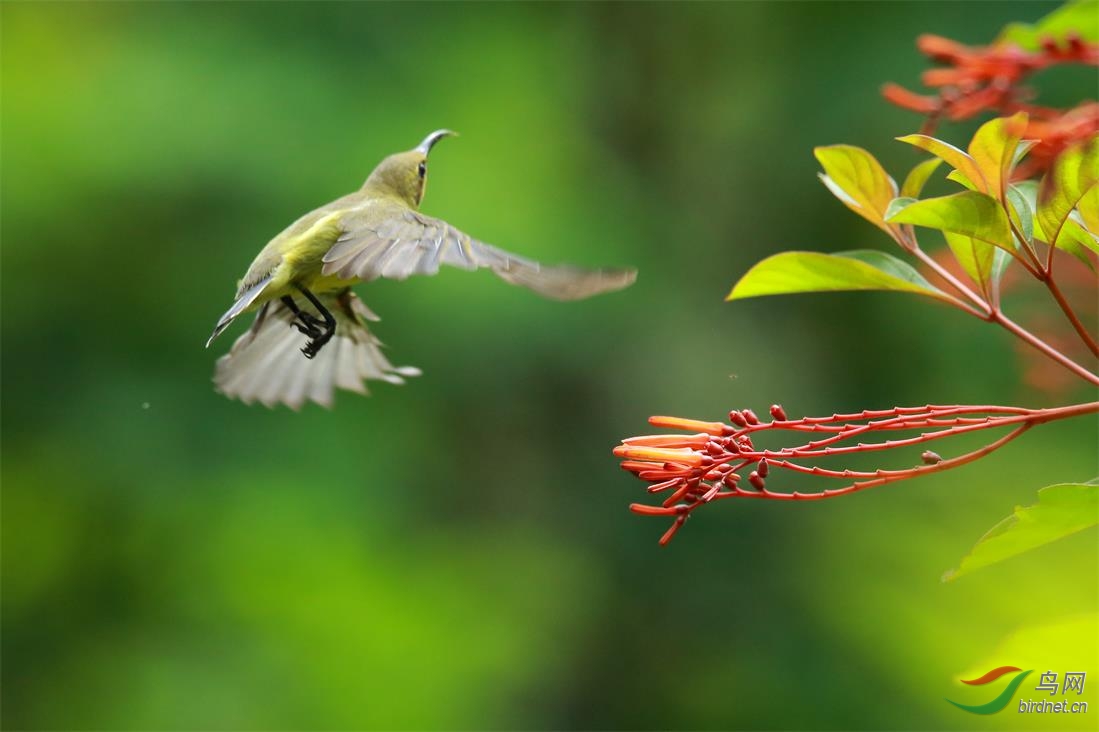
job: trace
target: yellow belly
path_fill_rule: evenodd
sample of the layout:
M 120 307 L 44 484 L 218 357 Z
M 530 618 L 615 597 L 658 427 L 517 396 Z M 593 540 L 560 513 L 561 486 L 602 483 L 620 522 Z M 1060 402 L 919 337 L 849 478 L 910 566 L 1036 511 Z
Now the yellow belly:
M 302 283 L 304 287 L 317 294 L 334 291 L 341 290 L 347 287 L 360 283 L 361 279 L 357 278 L 349 279 L 344 279 L 331 275 L 323 275 L 318 272 L 316 276 Z

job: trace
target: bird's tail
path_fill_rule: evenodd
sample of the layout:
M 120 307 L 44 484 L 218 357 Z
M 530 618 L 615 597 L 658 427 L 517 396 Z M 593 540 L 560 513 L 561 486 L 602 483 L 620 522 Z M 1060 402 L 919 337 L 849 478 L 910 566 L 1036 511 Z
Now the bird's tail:
M 255 284 L 241 292 L 229 310 L 221 316 L 206 344 L 207 349 L 225 329 L 257 299 L 271 280 L 271 276 L 269 275 Z
M 269 407 L 284 404 L 297 411 L 308 399 L 327 407 L 332 405 L 336 387 L 366 394 L 365 380 L 374 379 L 399 384 L 407 377 L 420 375 L 420 370 L 410 367 L 394 367 L 380 350 L 380 343 L 367 328 L 366 321 L 378 319 L 353 293 L 348 290 L 338 294 L 320 296 L 321 301 L 337 320 L 335 335 L 311 360 L 300 351 L 309 339 L 293 326 L 294 314 L 280 301 L 267 302 L 260 310 L 251 328 L 234 343 L 229 353 L 217 360 L 214 382 L 221 393 L 249 404 L 258 401 Z M 318 316 L 304 301 L 299 308 Z

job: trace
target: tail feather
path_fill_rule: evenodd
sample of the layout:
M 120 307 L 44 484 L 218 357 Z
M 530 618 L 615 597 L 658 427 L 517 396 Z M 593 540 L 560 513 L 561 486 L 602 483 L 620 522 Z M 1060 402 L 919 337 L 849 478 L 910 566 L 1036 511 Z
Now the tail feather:
M 322 301 L 337 320 L 335 336 L 311 360 L 299 351 L 309 339 L 292 325 L 294 316 L 283 303 L 275 301 L 264 304 L 251 328 L 234 343 L 229 353 L 218 360 L 214 377 L 217 390 L 229 397 L 248 403 L 259 402 L 268 407 L 284 404 L 296 410 L 310 400 L 329 408 L 332 404 L 336 388 L 367 394 L 365 380 L 373 379 L 399 384 L 407 377 L 419 375 L 419 370 L 411 367 L 394 367 L 380 350 L 380 343 L 366 327 L 366 318 L 377 319 L 352 292 L 322 296 Z
M 227 312 L 221 316 L 212 334 L 206 343 L 207 348 L 232 322 L 252 304 L 265 288 L 271 279 L 271 274 L 264 278 L 241 293 Z

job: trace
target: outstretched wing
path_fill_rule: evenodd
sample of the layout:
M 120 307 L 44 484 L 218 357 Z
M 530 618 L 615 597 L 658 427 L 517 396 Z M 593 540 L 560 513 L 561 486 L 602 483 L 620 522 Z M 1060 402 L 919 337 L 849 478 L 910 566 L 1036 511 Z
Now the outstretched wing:
M 367 328 L 365 321 L 378 319 L 352 292 L 325 295 L 320 298 L 337 319 L 336 334 L 311 360 L 300 352 L 308 339 L 292 325 L 293 315 L 281 301 L 270 301 L 261 308 L 251 328 L 236 341 L 229 352 L 217 361 L 214 379 L 218 391 L 249 404 L 257 400 L 270 408 L 281 402 L 297 411 L 308 399 L 330 408 L 336 387 L 366 394 L 365 380 L 374 379 L 400 384 L 404 377 L 419 375 L 418 368 L 394 367 L 380 350 L 380 343 Z
M 404 279 L 412 275 L 435 275 L 442 264 L 469 270 L 488 268 L 507 282 L 525 287 L 547 297 L 560 300 L 575 300 L 624 288 L 635 280 L 637 271 L 630 269 L 587 269 L 568 265 L 548 266 L 507 252 L 472 238 L 444 221 L 426 216 L 397 204 L 392 204 L 387 216 L 379 216 L 376 208 L 369 216 L 350 212 L 341 222 L 343 232 L 323 258 L 323 274 L 367 281 L 377 278 Z

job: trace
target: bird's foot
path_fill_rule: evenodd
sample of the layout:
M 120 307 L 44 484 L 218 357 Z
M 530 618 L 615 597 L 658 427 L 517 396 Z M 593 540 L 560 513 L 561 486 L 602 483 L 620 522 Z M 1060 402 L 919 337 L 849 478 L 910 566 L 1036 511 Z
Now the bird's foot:
M 317 339 L 323 335 L 323 331 L 315 325 L 295 321 L 291 324 L 301 333 L 308 336 L 312 339 Z
M 299 310 L 295 315 L 295 319 L 292 324 L 302 333 L 314 339 L 320 338 L 325 331 L 321 327 L 327 325 L 325 321 L 314 316 L 304 311 Z
M 313 359 L 326 344 L 330 341 L 334 334 L 335 330 L 331 329 L 323 332 L 318 331 L 315 335 L 311 335 L 311 339 L 300 351 L 309 359 Z

